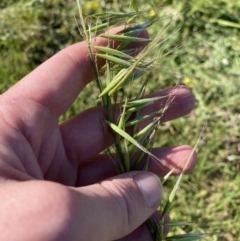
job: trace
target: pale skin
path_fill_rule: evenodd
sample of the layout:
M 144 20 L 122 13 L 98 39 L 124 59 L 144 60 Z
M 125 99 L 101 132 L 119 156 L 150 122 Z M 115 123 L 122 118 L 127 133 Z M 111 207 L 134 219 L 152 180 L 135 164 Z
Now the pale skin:
M 59 124 L 58 119 L 71 105 L 84 88 L 94 77 L 85 42 L 80 42 L 59 52 L 17 83 L 0 97 L 0 233 L 0 240 L 9 241 L 21 240 L 28 241 L 63 241 L 96 240 L 100 241 L 123 240 L 151 240 L 151 236 L 147 227 L 143 222 L 154 214 L 161 201 L 162 191 L 161 184 L 153 173 L 160 177 L 164 175 L 170 170 L 166 166 L 151 160 L 148 174 L 140 170 L 118 175 L 108 156 L 98 154 L 113 142 L 108 128 L 103 125 L 104 112 L 102 108 L 92 108 L 75 116 L 71 119 Z M 154 97 L 173 93 L 174 100 L 162 118 L 162 123 L 188 114 L 194 108 L 194 98 L 190 90 L 184 87 L 175 87 L 153 93 Z M 179 166 L 179 171 L 184 167 L 187 159 L 192 150 L 189 146 L 157 148 L 153 151 L 156 156 L 163 159 L 172 166 Z M 143 112 L 150 112 L 158 110 L 167 102 L 163 99 L 157 101 Z M 195 167 L 197 156 L 193 154 L 185 172 L 191 171 Z M 142 192 L 142 182 L 149 184 L 147 193 Z M 101 45 L 107 45 L 106 40 L 98 38 L 97 43 Z

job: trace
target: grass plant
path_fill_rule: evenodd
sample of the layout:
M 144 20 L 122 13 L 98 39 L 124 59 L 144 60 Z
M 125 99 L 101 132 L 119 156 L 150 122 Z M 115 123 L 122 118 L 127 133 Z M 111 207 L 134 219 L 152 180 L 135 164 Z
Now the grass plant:
M 173 169 L 163 178 L 164 182 L 177 168 L 171 166 L 151 153 L 155 136 L 163 114 L 170 104 L 172 100 L 171 95 L 160 97 L 168 99 L 167 103 L 160 111 L 141 116 L 141 110 L 160 98 L 155 97 L 149 98 L 143 98 L 148 81 L 142 77 L 153 70 L 155 65 L 164 55 L 160 55 L 161 50 L 160 45 L 167 40 L 161 37 L 171 23 L 168 24 L 152 39 L 138 37 L 140 33 L 151 26 L 160 19 L 155 18 L 155 9 L 153 5 L 149 4 L 150 8 L 141 12 L 137 7 L 137 1 L 132 1 L 130 6 L 128 12 L 106 12 L 85 16 L 84 15 L 79 1 L 77 1 L 81 23 L 80 30 L 88 47 L 90 57 L 95 74 L 95 79 L 99 92 L 98 98 L 101 98 L 102 104 L 105 110 L 106 119 L 102 121 L 109 126 L 114 142 L 114 144 L 106 150 L 110 157 L 117 153 L 118 163 L 112 158 L 114 166 L 119 174 L 131 171 L 141 162 L 145 162 L 143 170 L 148 171 L 148 163 L 150 157 L 158 164 L 167 165 L 168 168 Z M 183 177 L 188 160 L 185 167 L 181 172 L 169 196 L 168 200 L 162 209 L 159 223 L 154 223 L 150 218 L 147 223 L 155 241 L 170 240 L 197 240 L 207 236 L 210 234 L 198 233 L 193 233 L 181 235 L 175 235 L 165 238 L 163 234 L 164 220 L 164 216 L 169 212 Z M 100 46 L 96 45 L 94 39 L 99 36 L 108 40 L 108 46 Z M 147 118 L 152 120 L 145 128 L 139 130 L 137 125 Z M 114 34 L 109 34 L 110 28 L 123 25 L 123 29 Z M 139 53 L 139 46 L 134 48 L 128 48 L 129 44 L 133 42 L 139 42 L 143 44 Z M 103 67 L 99 68 L 97 62 L 98 59 L 102 59 L 106 62 Z M 136 82 L 139 90 L 135 93 L 130 92 L 133 86 Z M 156 57 L 152 52 L 157 52 Z M 180 224 L 175 222 L 173 226 Z M 134 158 L 135 162 L 131 163 Z M 131 129 L 127 129 L 130 125 Z

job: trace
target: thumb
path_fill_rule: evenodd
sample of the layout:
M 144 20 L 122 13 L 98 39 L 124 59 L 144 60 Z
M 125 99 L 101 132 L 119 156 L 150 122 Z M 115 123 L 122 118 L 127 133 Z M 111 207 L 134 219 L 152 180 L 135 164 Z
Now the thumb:
M 162 195 L 162 187 L 158 177 L 152 173 L 139 171 L 126 173 L 93 185 L 80 188 L 72 189 L 74 193 L 75 198 L 73 198 L 75 205 L 73 205 L 75 210 L 73 223 L 77 224 L 76 226 L 76 230 L 72 230 L 76 235 L 76 240 L 96 240 L 96 236 L 99 241 L 108 241 L 117 239 L 127 235 L 132 232 L 151 216 L 156 210 L 160 203 Z

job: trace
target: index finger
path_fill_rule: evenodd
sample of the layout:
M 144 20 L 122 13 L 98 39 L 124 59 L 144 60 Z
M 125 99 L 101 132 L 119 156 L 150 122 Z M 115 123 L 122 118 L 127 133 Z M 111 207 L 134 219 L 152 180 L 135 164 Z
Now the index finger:
M 79 42 L 81 43 L 74 44 L 64 49 L 45 62 L 32 72 L 25 77 L 7 92 L 13 93 L 21 93 L 22 97 L 30 99 L 50 109 L 55 114 L 59 116 L 65 112 L 72 104 L 78 95 L 89 82 L 94 79 L 94 73 L 89 55 L 87 46 L 85 42 Z M 108 39 L 98 37 L 94 40 L 94 44 L 103 46 L 108 44 Z M 139 37 L 147 37 L 147 30 L 143 30 Z M 111 30 L 116 33 L 124 27 L 119 27 Z M 103 63 L 103 61 L 98 61 L 99 68 Z M 141 44 L 136 42 L 135 46 Z

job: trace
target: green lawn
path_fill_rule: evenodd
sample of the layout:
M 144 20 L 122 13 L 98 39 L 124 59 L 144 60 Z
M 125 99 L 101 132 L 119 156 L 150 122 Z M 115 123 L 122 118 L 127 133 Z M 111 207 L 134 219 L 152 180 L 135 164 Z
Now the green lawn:
M 240 2 L 235 0 L 204 0 L 160 1 L 155 0 L 158 6 L 160 20 L 150 31 L 150 35 L 154 35 L 163 27 L 171 23 L 163 38 L 169 38 L 160 46 L 163 53 L 172 52 L 160 60 L 159 66 L 151 73 L 151 80 L 148 91 L 178 84 L 185 84 L 192 88 L 196 98 L 196 109 L 190 116 L 166 124 L 161 128 L 157 143 L 163 146 L 185 144 L 195 145 L 204 126 L 204 138 L 198 148 L 199 163 L 194 173 L 184 178 L 171 212 L 172 219 L 193 222 L 193 226 L 178 228 L 172 231 L 177 233 L 196 232 L 217 233 L 206 240 L 218 240 L 225 241 L 240 240 L 240 172 L 240 57 Z M 2 0 L 0 4 L 0 88 L 1 94 L 18 80 L 45 60 L 64 47 L 81 40 L 74 17 L 78 18 L 77 7 L 75 0 Z M 91 83 L 68 112 L 61 118 L 63 120 L 90 106 L 94 105 L 95 92 L 97 96 L 97 88 Z M 86 14 L 93 12 L 105 5 L 104 1 L 81 1 L 84 5 Z M 118 9 L 117 0 L 108 2 L 107 7 Z M 171 189 L 175 179 L 169 181 L 166 187 L 165 196 Z M 143 6 L 146 1 L 140 1 L 139 6 Z

